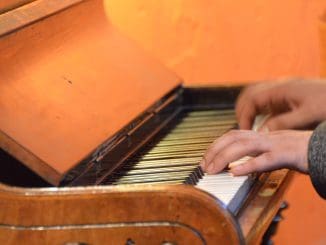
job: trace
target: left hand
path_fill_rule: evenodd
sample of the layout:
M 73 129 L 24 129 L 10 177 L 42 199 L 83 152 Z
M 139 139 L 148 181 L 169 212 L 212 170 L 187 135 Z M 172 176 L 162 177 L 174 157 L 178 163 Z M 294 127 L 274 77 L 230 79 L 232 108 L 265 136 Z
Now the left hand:
M 322 106 L 326 104 L 326 84 L 325 80 L 309 80 L 293 79 L 291 80 L 279 80 L 278 82 L 268 83 L 262 83 L 249 86 L 243 90 L 238 99 L 236 105 L 236 113 L 240 128 L 243 129 L 251 129 L 255 116 L 262 114 L 268 114 L 270 116 L 262 126 L 271 131 L 289 129 L 300 129 L 313 128 L 326 119 L 326 107 Z
M 240 165 L 234 166 L 230 166 L 230 172 L 235 175 L 245 175 L 254 172 L 260 172 L 283 168 L 288 168 L 297 170 L 304 173 L 308 173 L 308 161 L 307 157 L 308 153 L 308 146 L 312 131 L 306 131 L 286 130 L 267 132 L 257 132 L 249 130 L 233 130 L 230 131 L 213 142 L 204 155 L 201 165 L 204 171 L 210 174 L 214 174 L 220 172 L 229 164 L 245 156 L 252 156 L 252 158 Z

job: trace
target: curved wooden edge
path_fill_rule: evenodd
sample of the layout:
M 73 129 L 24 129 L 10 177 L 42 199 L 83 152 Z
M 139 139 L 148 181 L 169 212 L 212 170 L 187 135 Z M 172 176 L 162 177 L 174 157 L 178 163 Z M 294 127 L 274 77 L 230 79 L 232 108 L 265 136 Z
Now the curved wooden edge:
M 244 204 L 237 217 L 239 223 L 247 244 L 260 244 L 263 236 L 279 209 L 286 189 L 293 176 L 293 172 L 286 169 L 278 170 L 268 173 L 263 173 L 259 178 L 258 182 L 259 182 L 249 195 L 246 203 Z
M 39 245 L 41 240 L 43 244 L 90 244 L 94 245 L 113 244 L 159 244 L 180 244 L 203 245 L 208 243 L 199 236 L 198 237 L 198 232 L 190 227 L 184 226 L 181 224 L 176 224 L 165 222 L 151 222 L 147 223 L 126 223 L 93 225 L 75 226 L 37 228 L 33 230 L 31 229 L 10 229 L 10 230 L 0 227 L 0 243 L 3 244 L 14 244 L 24 244 L 27 240 L 29 245 Z
M 92 187 L 62 188 L 25 189 L 0 185 L 0 208 L 3 212 L 0 216 L 0 223 L 9 227 L 18 227 L 26 229 L 40 226 L 44 227 L 59 226 L 129 223 L 167 222 L 173 224 L 180 224 L 185 227 L 189 227 L 197 232 L 199 237 L 207 244 L 238 244 L 244 242 L 238 225 L 232 216 L 219 201 L 208 194 L 193 187 L 184 185 L 176 186 L 155 186 L 147 185 L 115 187 L 110 186 Z
M 61 1 L 53 0 L 28 0 L 24 1 L 14 2 L 10 5 L 7 5 L 6 12 L 0 10 L 0 23 L 0 36 L 3 36 L 22 28 L 39 20 L 63 10 L 74 5 L 83 1 L 84 0 L 59 0 Z
M 4 1 L 0 1 L 0 14 L 11 10 L 19 7 L 23 5 L 31 2 L 36 0 L 2 0 Z

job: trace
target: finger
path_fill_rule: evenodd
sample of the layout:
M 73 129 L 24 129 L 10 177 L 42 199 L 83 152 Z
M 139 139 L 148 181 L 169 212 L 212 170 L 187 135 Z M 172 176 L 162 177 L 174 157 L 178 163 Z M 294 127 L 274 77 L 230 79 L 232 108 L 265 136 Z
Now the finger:
M 250 98 L 252 98 L 254 94 L 255 94 L 259 91 L 266 89 L 266 87 L 269 87 L 268 83 L 258 83 L 247 86 L 243 89 L 237 99 L 236 103 L 236 107 L 237 111 L 241 111 L 242 106 L 244 106 Z
M 266 128 L 271 131 L 285 129 L 299 129 L 309 125 L 310 124 L 314 122 L 312 122 L 313 120 L 309 117 L 310 113 L 307 113 L 300 109 L 296 109 L 296 110 L 284 113 L 278 115 L 272 116 L 268 119 L 266 121 L 263 125 L 261 129 Z
M 245 88 L 243 91 L 239 96 L 236 102 L 236 116 L 238 120 L 238 123 L 242 118 L 244 122 L 239 123 L 242 129 L 250 129 L 250 122 L 247 122 L 246 118 L 243 119 L 242 115 L 246 115 L 247 112 L 243 114 L 243 110 L 248 107 L 250 108 L 254 107 L 252 106 L 253 102 L 252 99 L 254 96 L 255 92 L 258 88 L 258 85 L 255 85 Z
M 283 162 L 278 160 L 277 154 L 271 152 L 267 152 L 262 154 L 257 157 L 252 158 L 243 164 L 242 165 L 238 165 L 233 168 L 229 169 L 231 173 L 236 176 L 247 175 L 251 173 L 269 171 L 282 168 L 282 163 Z
M 253 124 L 257 115 L 262 114 L 270 114 L 267 112 L 271 109 L 268 109 L 271 103 L 271 97 L 268 92 L 251 99 L 251 101 L 244 106 L 242 110 L 239 114 L 238 122 L 241 129 L 252 129 Z
M 276 96 L 272 95 L 275 93 L 273 89 L 269 89 L 265 91 L 258 90 L 253 95 L 252 93 L 250 97 L 248 97 L 246 102 L 242 102 L 244 103 L 242 107 L 237 111 L 237 118 L 241 129 L 251 129 L 252 126 L 255 118 L 258 114 L 268 114 L 268 111 L 271 110 L 270 108 L 272 104 L 272 99 Z
M 250 137 L 236 141 L 226 147 L 217 154 L 215 156 L 213 160 L 208 164 L 207 169 L 207 173 L 212 174 L 218 173 L 225 168 L 228 164 L 240 159 L 246 156 L 255 156 L 260 153 L 267 151 L 267 145 L 262 138 L 255 136 Z
M 241 132 L 237 130 L 232 130 L 228 132 L 215 140 L 209 147 L 204 154 L 203 158 L 200 164 L 204 171 L 205 171 L 208 165 L 212 160 L 217 153 L 226 146 L 237 140 L 240 136 Z
M 248 130 L 252 127 L 254 120 L 255 117 L 258 113 L 257 109 L 254 104 L 250 100 L 247 105 L 244 106 L 237 116 L 237 118 L 240 129 Z
M 236 108 L 236 115 L 241 129 L 251 129 L 255 118 L 259 114 L 268 114 L 272 111 L 278 110 L 280 106 L 284 109 L 284 91 L 280 84 L 263 84 L 252 92 L 246 96 L 242 97 L 238 108 Z
M 231 130 L 219 138 L 214 141 L 211 145 L 206 151 L 200 164 L 204 171 L 205 170 L 206 170 L 209 163 L 214 159 L 215 155 L 221 151 L 222 149 L 236 141 L 242 139 L 240 138 L 250 137 L 247 135 L 250 135 L 254 132 L 249 131 L 239 130 Z

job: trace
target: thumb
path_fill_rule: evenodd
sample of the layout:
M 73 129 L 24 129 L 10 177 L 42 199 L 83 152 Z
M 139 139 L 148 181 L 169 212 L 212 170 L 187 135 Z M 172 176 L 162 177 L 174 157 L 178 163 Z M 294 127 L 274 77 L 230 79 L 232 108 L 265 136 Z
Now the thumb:
M 293 110 L 295 111 L 290 111 L 285 113 L 279 114 L 272 116 L 268 119 L 266 121 L 262 127 L 260 128 L 265 129 L 267 129 L 266 128 L 271 131 L 275 130 L 288 129 L 295 129 L 302 128 L 309 125 L 311 123 L 312 123 L 310 118 L 309 117 L 309 113 L 305 113 L 300 110 Z

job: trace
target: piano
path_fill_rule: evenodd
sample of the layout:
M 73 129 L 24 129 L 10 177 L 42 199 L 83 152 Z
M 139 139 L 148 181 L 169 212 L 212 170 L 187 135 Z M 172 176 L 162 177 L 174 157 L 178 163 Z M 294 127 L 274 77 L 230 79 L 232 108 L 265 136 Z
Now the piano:
M 242 87 L 218 86 L 183 86 L 180 78 L 158 62 L 117 31 L 108 20 L 101 0 L 35 0 L 31 1 L 12 1 L 12 5 L 0 6 L 0 169 L 0 244 L 21 244 L 28 240 L 28 244 L 253 244 L 260 244 L 265 234 L 280 208 L 284 192 L 291 178 L 291 172 L 284 169 L 250 176 L 232 177 L 227 171 L 214 175 L 205 175 L 198 165 L 205 150 L 213 140 L 236 126 L 234 103 Z

